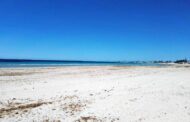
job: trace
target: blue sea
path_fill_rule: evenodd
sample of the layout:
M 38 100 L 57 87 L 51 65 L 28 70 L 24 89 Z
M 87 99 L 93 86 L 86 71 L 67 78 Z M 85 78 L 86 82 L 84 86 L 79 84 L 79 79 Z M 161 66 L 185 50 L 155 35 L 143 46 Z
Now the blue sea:
M 22 67 L 53 67 L 70 66 L 162 66 L 161 64 L 150 62 L 141 62 L 137 61 L 123 62 L 106 62 L 90 61 L 35 61 L 37 60 L 33 61 L 17 60 L 16 61 L 12 60 L 2 61 L 0 59 L 0 68 L 14 68 L 19 67 L 17 68 Z

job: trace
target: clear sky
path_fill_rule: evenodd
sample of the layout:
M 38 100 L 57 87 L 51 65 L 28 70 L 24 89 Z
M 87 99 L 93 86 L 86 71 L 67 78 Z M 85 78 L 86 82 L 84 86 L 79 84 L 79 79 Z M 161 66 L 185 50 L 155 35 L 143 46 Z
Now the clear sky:
M 126 60 L 156 60 L 160 59 L 167 60 L 167 59 L 190 58 L 190 0 L 0 0 L 0 58 L 12 58 L 47 59 L 60 59 L 83 60 L 107 60 L 111 61 Z

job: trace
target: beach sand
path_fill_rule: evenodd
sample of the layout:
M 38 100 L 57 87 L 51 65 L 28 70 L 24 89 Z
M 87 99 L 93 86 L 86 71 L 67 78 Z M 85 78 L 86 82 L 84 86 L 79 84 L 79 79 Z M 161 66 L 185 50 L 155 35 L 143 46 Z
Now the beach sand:
M 81 66 L 58 67 L 30 68 L 0 68 L 0 122 L 13 122 L 17 121 L 28 122 L 102 122 L 190 122 L 190 66 L 171 65 L 162 67 L 138 66 L 125 67 L 123 66 Z

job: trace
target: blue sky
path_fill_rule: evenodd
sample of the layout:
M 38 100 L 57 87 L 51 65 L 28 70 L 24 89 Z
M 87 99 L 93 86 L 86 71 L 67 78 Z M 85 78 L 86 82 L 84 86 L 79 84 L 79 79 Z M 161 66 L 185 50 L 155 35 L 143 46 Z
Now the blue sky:
M 0 58 L 18 58 L 41 59 L 59 59 L 82 60 L 107 60 L 111 61 L 126 60 L 174 60 L 180 58 L 190 58 L 190 0 L 0 0 Z

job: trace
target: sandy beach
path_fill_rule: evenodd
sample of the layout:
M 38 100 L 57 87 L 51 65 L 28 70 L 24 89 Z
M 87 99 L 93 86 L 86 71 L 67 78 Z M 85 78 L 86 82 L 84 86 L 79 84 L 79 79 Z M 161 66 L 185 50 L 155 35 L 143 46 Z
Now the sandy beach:
M 0 122 L 12 122 L 17 121 L 26 122 L 190 122 L 190 67 L 187 65 L 172 65 L 163 67 L 137 66 L 126 67 L 122 66 L 70 66 L 66 67 L 22 68 L 0 68 Z

